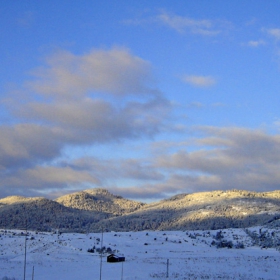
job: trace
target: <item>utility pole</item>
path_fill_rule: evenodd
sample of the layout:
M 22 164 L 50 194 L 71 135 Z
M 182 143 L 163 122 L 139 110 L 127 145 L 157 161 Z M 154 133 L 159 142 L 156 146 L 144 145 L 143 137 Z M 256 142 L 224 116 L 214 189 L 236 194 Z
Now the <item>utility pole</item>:
M 103 250 L 103 228 L 102 226 L 102 230 L 101 245 L 100 260 L 100 280 L 102 279 L 102 264 Z
M 122 261 L 122 265 L 121 276 L 121 280 L 123 280 L 123 263 Z
M 25 245 L 24 249 L 25 247 L 24 254 L 24 280 L 27 278 L 25 278 L 26 276 L 26 258 L 27 244 L 27 219 L 26 221 L 26 225 L 25 240 Z
M 169 278 L 169 259 L 167 259 L 167 267 L 166 278 Z
M 33 265 L 32 276 L 32 280 L 34 280 L 34 267 Z
M 100 228 L 102 229 L 101 244 L 100 260 L 100 278 L 98 279 L 102 280 L 102 266 L 103 250 L 103 226 Z M 100 202 L 99 207 L 99 219 L 100 219 L 102 212 L 102 205 Z

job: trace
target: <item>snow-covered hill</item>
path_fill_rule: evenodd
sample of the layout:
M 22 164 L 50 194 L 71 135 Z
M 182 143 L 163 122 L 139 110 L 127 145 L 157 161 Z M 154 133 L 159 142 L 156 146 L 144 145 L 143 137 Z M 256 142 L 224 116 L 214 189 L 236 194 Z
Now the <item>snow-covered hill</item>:
M 47 280 L 53 279 L 70 280 L 96 279 L 111 280 L 133 280 L 166 279 L 196 279 L 239 279 L 246 280 L 263 279 L 278 280 L 280 273 L 280 255 L 279 248 L 280 228 L 272 229 L 264 227 L 256 227 L 244 229 L 232 229 L 201 231 L 152 231 L 130 232 L 108 232 L 103 234 L 103 239 L 101 233 L 65 233 L 60 235 L 55 233 L 37 232 L 28 231 L 26 243 L 26 279 Z M 0 230 L 0 279 L 23 279 L 24 273 L 25 245 L 25 231 L 13 230 Z M 113 252 L 126 258 L 125 262 L 119 263 L 107 263 L 106 257 Z M 102 263 L 100 250 L 103 246 Z
M 110 231 L 169 230 L 186 230 L 236 228 L 241 228 L 260 225 L 267 225 L 280 221 L 280 191 L 268 192 L 261 193 L 236 190 L 204 192 L 191 194 L 182 194 L 154 203 L 146 204 L 126 199 L 111 193 L 103 189 L 91 189 L 61 197 L 54 201 L 44 198 L 7 197 L 0 200 L 0 228 L 14 228 L 20 229 L 25 228 L 27 222 L 28 229 L 48 231 L 55 229 L 65 232 L 94 232 L 103 230 Z
M 137 210 L 142 207 L 145 203 L 142 203 L 126 199 L 120 196 L 115 195 L 111 194 L 108 190 L 99 188 L 97 189 L 90 189 L 62 196 L 55 200 L 65 206 L 72 208 L 89 211 L 93 211 L 106 213 L 115 216 L 121 215 L 126 213 L 130 213 Z

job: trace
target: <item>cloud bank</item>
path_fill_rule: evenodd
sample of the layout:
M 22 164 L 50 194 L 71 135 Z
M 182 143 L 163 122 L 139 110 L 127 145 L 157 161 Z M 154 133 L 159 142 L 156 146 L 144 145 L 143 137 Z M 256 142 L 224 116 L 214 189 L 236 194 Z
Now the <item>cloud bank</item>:
M 102 183 L 90 172 L 77 169 L 70 166 L 63 166 L 57 165 L 57 159 L 63 157 L 63 151 L 68 147 L 88 147 L 96 145 L 153 137 L 166 127 L 166 120 L 171 107 L 169 103 L 153 85 L 153 80 L 150 63 L 131 54 L 128 50 L 115 48 L 109 50 L 94 50 L 86 54 L 78 55 L 69 52 L 61 51 L 47 58 L 44 66 L 33 71 L 31 79 L 24 84 L 24 89 L 10 95 L 3 99 L 3 103 L 9 110 L 11 118 L 19 120 L 11 125 L 3 124 L 0 127 L 0 170 L 3 179 L 0 185 L 2 195 L 16 193 L 36 194 L 36 189 L 42 191 L 54 188 L 66 188 L 84 184 L 95 185 Z
M 108 50 L 93 50 L 85 54 L 80 55 L 64 51 L 58 52 L 47 58 L 43 66 L 31 72 L 31 76 L 15 94 L 9 93 L 1 102 L 9 112 L 11 121 L 0 124 L 0 196 L 15 195 L 42 195 L 51 197 L 91 187 L 106 187 L 114 193 L 135 199 L 160 199 L 173 194 L 222 189 L 272 190 L 279 189 L 280 135 L 269 135 L 266 131 L 234 127 L 192 127 L 187 131 L 185 127 L 179 131 L 186 137 L 183 141 L 170 142 L 165 135 L 179 126 L 172 112 L 177 108 L 156 88 L 150 63 L 134 55 L 125 49 L 115 48 Z M 210 76 L 185 76 L 184 81 L 195 86 L 204 87 L 213 86 L 217 81 Z M 91 154 L 92 148 L 107 151 L 96 155 Z

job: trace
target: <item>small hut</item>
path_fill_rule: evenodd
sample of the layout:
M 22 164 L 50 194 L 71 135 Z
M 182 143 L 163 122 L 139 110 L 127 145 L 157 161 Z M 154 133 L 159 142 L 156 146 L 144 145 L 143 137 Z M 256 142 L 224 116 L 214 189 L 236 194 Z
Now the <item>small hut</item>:
M 110 263 L 119 262 L 123 262 L 125 261 L 125 257 L 118 256 L 114 254 L 109 254 L 111 255 L 107 256 L 107 262 L 112 262 Z

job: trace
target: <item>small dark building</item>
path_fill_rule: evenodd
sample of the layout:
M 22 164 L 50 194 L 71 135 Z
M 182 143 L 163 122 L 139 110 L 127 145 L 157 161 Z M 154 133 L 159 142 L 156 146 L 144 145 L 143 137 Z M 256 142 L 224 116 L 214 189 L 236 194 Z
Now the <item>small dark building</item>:
M 109 254 L 111 255 L 107 256 L 107 262 L 123 262 L 125 261 L 125 257 L 121 257 L 114 254 Z

